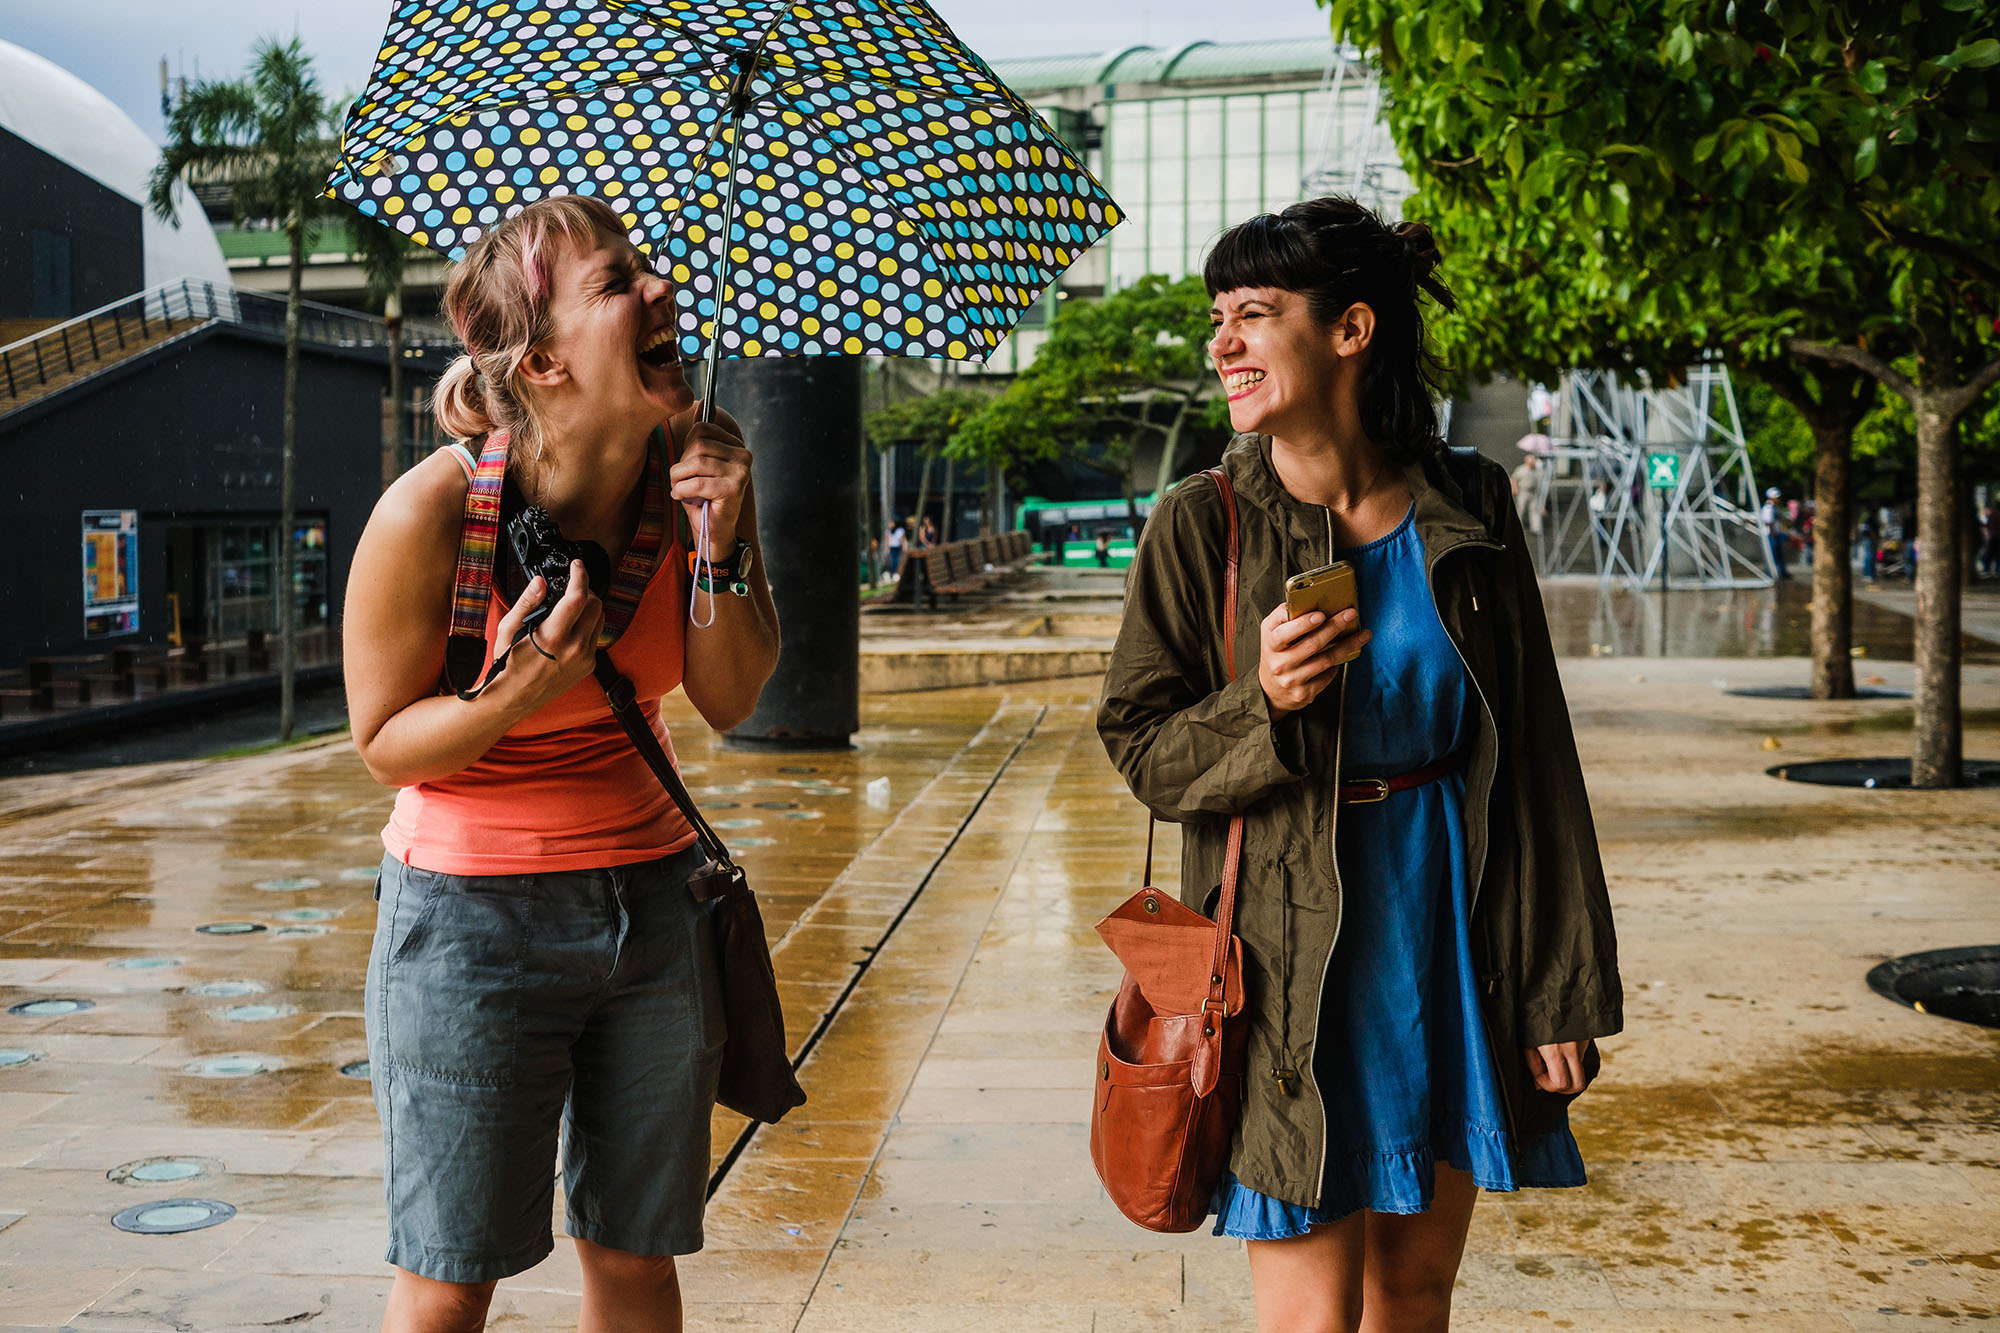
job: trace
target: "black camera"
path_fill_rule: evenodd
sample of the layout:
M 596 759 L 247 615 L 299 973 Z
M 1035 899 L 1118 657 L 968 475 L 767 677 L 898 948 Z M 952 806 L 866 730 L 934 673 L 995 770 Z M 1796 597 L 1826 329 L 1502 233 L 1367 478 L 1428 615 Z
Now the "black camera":
M 547 511 L 539 505 L 523 508 L 507 525 L 507 534 L 524 585 L 538 575 L 545 580 L 546 590 L 542 603 L 531 612 L 526 623 L 532 625 L 544 619 L 569 589 L 571 561 L 582 560 L 589 589 L 607 591 L 610 579 L 609 558 L 602 546 L 593 541 L 576 542 L 566 538 Z

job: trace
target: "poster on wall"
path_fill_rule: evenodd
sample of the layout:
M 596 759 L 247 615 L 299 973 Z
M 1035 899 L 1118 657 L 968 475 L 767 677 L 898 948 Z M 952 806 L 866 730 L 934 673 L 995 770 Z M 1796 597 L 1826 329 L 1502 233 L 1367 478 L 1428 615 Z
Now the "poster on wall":
M 137 510 L 88 510 L 82 512 L 82 555 L 84 634 L 87 640 L 135 633 L 139 631 Z

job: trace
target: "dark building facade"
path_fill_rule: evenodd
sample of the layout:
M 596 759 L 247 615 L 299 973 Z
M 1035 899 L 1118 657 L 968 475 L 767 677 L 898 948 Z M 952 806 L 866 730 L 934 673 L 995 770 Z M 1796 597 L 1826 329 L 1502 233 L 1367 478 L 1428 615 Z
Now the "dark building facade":
M 0 320 L 32 319 L 57 320 L 90 311 L 141 289 L 145 285 L 141 206 L 0 127 L 0 191 L 4 191 L 4 206 L 0 206 Z
M 192 638 L 226 640 L 277 627 L 283 339 L 240 325 L 217 322 L 0 417 L 0 452 L 10 481 L 0 492 L 0 572 L 6 614 L 0 617 L 0 665 L 17 665 L 32 657 L 107 652 L 110 648 Z M 388 358 L 380 346 L 337 347 L 308 342 L 301 349 L 294 541 L 301 555 L 295 587 L 301 630 L 337 624 L 354 547 L 382 487 L 381 438 Z M 406 360 L 406 384 L 425 388 L 444 358 L 419 347 Z

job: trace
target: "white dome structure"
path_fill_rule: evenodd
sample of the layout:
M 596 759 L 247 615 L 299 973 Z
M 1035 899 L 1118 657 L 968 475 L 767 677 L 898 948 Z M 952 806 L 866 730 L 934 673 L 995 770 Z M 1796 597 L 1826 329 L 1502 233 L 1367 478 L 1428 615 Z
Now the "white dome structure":
M 212 229 L 200 207 L 177 186 L 178 227 L 159 221 L 146 206 L 149 177 L 162 151 L 133 120 L 96 89 L 47 59 L 0 39 L 0 127 L 140 206 L 142 211 L 144 282 L 148 288 L 186 276 L 211 280 L 227 287 L 231 277 Z

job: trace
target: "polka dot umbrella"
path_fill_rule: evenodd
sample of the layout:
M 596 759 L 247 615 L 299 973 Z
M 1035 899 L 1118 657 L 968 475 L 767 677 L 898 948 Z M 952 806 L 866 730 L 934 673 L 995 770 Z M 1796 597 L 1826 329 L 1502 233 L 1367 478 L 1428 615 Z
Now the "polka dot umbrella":
M 984 360 L 1046 286 L 1120 220 L 1120 210 L 1069 147 L 919 0 L 736 0 L 601 0 L 597 4 L 520 0 L 402 2 L 392 17 L 373 77 L 345 125 L 342 157 L 326 191 L 425 245 L 456 258 L 487 227 L 538 198 L 567 193 L 598 195 L 626 218 L 634 241 L 677 286 L 680 352 L 691 359 L 729 357 L 878 354 Z

